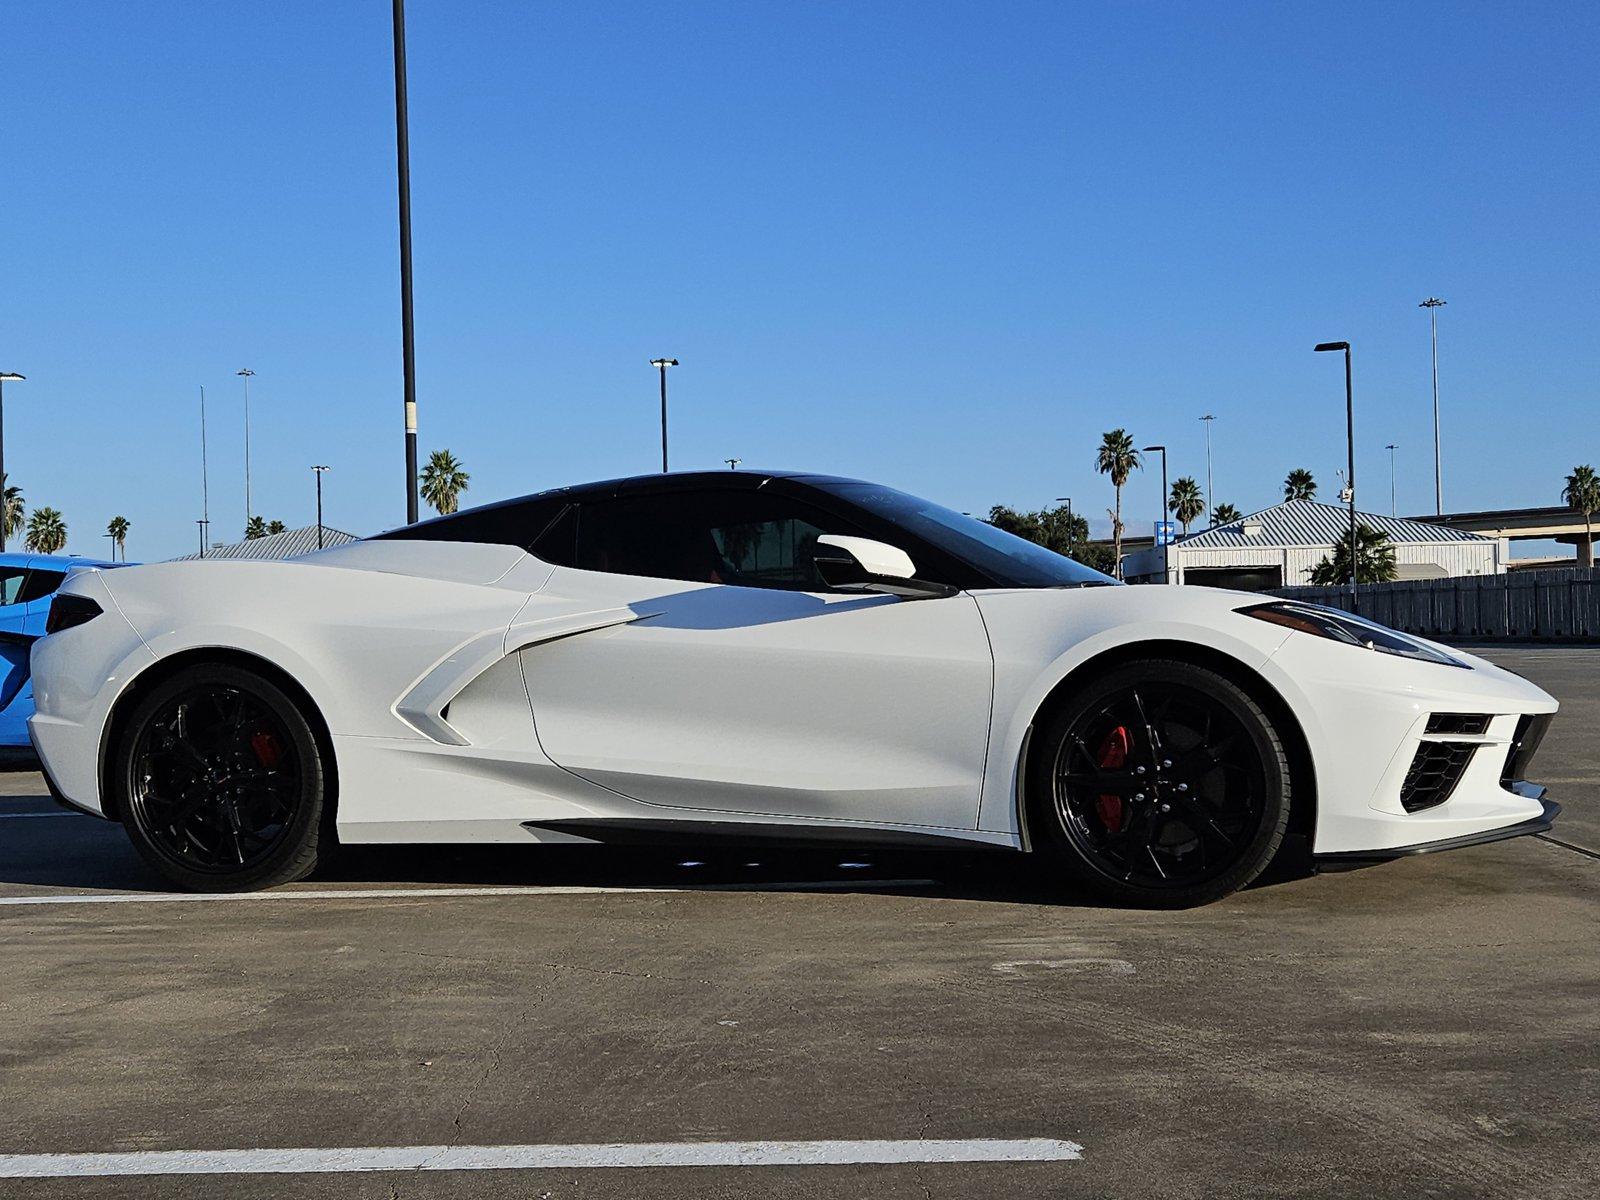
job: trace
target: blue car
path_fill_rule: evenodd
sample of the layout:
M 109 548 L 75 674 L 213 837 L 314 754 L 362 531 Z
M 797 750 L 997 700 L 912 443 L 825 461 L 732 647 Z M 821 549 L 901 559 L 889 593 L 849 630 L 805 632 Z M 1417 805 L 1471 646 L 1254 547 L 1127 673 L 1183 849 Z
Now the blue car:
M 0 747 L 27 747 L 30 743 L 26 722 L 35 709 L 30 673 L 30 647 L 45 631 L 46 618 L 53 594 L 71 571 L 88 567 L 112 568 L 123 564 L 84 558 L 24 553 L 4 553 L 0 555 Z

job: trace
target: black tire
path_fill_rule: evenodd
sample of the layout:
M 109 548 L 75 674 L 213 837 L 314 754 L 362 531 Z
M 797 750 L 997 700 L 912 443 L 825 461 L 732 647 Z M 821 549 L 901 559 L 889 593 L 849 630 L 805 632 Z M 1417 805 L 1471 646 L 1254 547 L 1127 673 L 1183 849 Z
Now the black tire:
M 1026 790 L 1033 847 L 1054 858 L 1099 896 L 1138 907 L 1183 908 L 1212 902 L 1248 884 L 1265 869 L 1281 845 L 1290 817 L 1292 779 L 1284 744 L 1268 715 L 1245 690 L 1220 673 L 1182 661 L 1150 659 L 1121 664 L 1068 696 L 1042 717 L 1030 746 Z
M 136 702 L 115 747 L 110 778 L 128 835 L 144 860 L 179 887 L 194 892 L 239 892 L 266 888 L 304 878 L 317 864 L 326 800 L 326 773 L 321 752 L 304 712 L 282 689 L 253 671 L 227 664 L 198 664 L 174 674 Z

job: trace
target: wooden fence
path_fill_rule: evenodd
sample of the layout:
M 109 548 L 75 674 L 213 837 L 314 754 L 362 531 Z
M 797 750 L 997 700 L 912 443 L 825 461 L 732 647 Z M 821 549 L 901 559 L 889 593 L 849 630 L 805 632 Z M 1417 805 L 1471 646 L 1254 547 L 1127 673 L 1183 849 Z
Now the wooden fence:
M 1360 614 L 1390 627 L 1432 638 L 1449 639 L 1487 638 L 1558 642 L 1600 641 L 1600 570 L 1558 569 L 1365 585 L 1360 588 Z M 1312 601 L 1348 610 L 1351 606 L 1348 587 L 1298 587 L 1274 590 L 1273 595 Z

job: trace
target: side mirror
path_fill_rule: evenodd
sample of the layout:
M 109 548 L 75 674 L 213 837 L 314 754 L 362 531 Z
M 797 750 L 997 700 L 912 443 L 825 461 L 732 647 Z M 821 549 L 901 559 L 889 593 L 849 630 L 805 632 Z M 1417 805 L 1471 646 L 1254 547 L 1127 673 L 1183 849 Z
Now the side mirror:
M 959 590 L 949 586 L 915 578 L 915 565 L 908 554 L 897 547 L 872 539 L 843 535 L 824 534 L 817 538 L 813 559 L 819 573 L 829 586 L 838 590 L 882 593 L 910 598 L 935 598 L 953 596 Z

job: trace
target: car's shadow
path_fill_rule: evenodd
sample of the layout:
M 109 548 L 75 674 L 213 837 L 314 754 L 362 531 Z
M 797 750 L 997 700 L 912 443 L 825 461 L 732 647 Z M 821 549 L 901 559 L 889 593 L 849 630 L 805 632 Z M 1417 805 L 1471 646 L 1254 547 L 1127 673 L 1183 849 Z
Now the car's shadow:
M 1067 881 L 1044 859 L 997 850 L 817 849 L 726 846 L 685 848 L 581 846 L 362 846 L 340 846 L 309 880 L 296 886 L 346 889 L 429 887 L 542 887 L 705 889 L 726 891 L 861 892 L 1064 907 L 1103 907 L 1104 903 Z M 163 892 L 171 887 L 136 855 L 119 825 L 90 817 L 61 814 L 59 819 L 0 820 L 0 889 L 20 885 L 31 889 Z M 1305 876 L 1294 854 L 1285 854 L 1254 887 Z M 6 797 L 7 810 L 53 811 L 47 797 Z

